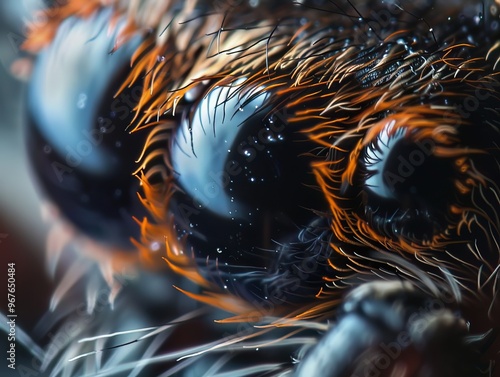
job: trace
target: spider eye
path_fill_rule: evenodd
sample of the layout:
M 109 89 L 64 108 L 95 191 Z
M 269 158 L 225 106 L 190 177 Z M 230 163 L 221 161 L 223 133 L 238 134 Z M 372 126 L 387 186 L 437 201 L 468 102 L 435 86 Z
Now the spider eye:
M 395 199 L 395 185 L 399 182 L 393 180 L 393 173 L 389 163 L 391 162 L 390 153 L 394 154 L 394 148 L 396 144 L 404 139 L 405 130 L 401 128 L 393 135 L 389 134 L 390 130 L 386 129 L 373 141 L 365 148 L 364 162 L 367 174 L 367 178 L 365 181 L 366 188 L 374 194 L 387 199 Z
M 171 150 L 172 164 L 177 176 L 176 180 L 182 191 L 177 193 L 171 203 L 171 211 L 175 213 L 179 232 L 188 235 L 188 243 L 195 251 L 196 255 L 208 269 L 215 269 L 217 264 L 218 273 L 224 277 L 231 275 L 231 284 L 238 285 L 238 276 L 242 279 L 249 278 L 248 272 L 264 271 L 272 268 L 278 247 L 284 243 L 296 241 L 299 233 L 317 216 L 312 210 L 324 208 L 322 193 L 311 188 L 314 183 L 308 156 L 311 146 L 306 137 L 288 122 L 286 111 L 273 110 L 269 103 L 270 93 L 263 88 L 246 92 L 241 80 L 231 87 L 214 87 L 198 104 L 192 115 L 182 123 L 178 130 Z
M 116 93 L 129 71 L 131 57 L 142 38 L 136 37 L 111 54 L 117 35 L 117 28 L 110 36 L 107 31 L 111 10 L 104 10 L 87 19 L 69 18 L 62 23 L 52 43 L 39 55 L 28 91 L 28 150 L 35 173 L 47 197 L 58 206 L 64 216 L 85 233 L 99 241 L 130 248 L 129 238 L 138 234 L 139 230 L 131 215 L 142 216 L 145 212 L 137 198 L 138 180 L 132 176 L 134 161 L 140 153 L 145 138 L 139 136 L 130 137 L 126 129 L 133 117 L 133 110 L 141 92 L 140 86 L 128 88 L 115 98 Z
M 364 166 L 364 209 L 375 227 L 383 229 L 385 234 L 390 234 L 396 238 L 403 234 L 412 238 L 425 240 L 430 238 L 437 232 L 441 231 L 450 202 L 455 192 L 454 181 L 457 173 L 452 160 L 435 156 L 434 152 L 435 144 L 432 139 L 413 140 L 409 130 L 403 127 L 393 132 L 391 123 L 365 148 L 361 166 Z
M 266 93 L 261 93 L 252 98 L 243 99 L 239 98 L 238 89 L 229 87 L 216 87 L 200 102 L 191 119 L 185 119 L 178 130 L 176 139 L 172 152 L 173 167 L 177 174 L 177 181 L 189 195 L 204 205 L 206 209 L 222 217 L 246 218 L 249 209 L 241 199 L 242 191 L 236 192 L 234 187 L 235 181 L 241 173 L 246 179 L 248 183 L 258 188 L 273 175 L 273 167 L 258 175 L 251 168 L 252 164 L 242 163 L 242 157 L 251 163 L 256 156 L 256 150 L 242 140 L 241 131 L 245 128 L 252 128 L 251 123 L 255 123 L 258 127 L 258 114 L 262 113 L 266 98 Z M 270 142 L 282 135 L 268 136 L 265 141 Z M 257 146 L 258 141 L 249 136 L 249 142 Z M 281 173 L 276 166 L 274 174 L 277 178 Z M 266 131 L 270 131 L 269 127 L 264 126 Z

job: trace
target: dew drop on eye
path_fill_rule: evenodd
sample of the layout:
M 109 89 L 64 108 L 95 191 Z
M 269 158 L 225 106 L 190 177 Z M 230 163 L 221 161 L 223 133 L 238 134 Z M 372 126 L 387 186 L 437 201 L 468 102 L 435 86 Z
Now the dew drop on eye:
M 170 201 L 170 211 L 175 214 L 176 228 L 180 236 L 188 235 L 187 242 L 200 260 L 200 267 L 210 278 L 215 274 L 230 275 L 234 278 L 227 288 L 245 296 L 251 291 L 261 298 L 266 296 L 261 289 L 262 279 L 255 279 L 254 273 L 266 275 L 269 268 L 279 269 L 275 252 L 285 244 L 299 241 L 299 233 L 317 217 L 312 210 L 324 207 L 324 200 L 320 192 L 311 188 L 315 184 L 310 169 L 310 157 L 305 157 L 311 146 L 306 135 L 299 132 L 296 125 L 288 124 L 288 114 L 272 109 L 269 103 L 272 93 L 261 87 L 245 92 L 245 80 L 239 80 L 233 86 L 215 87 L 197 104 L 194 112 L 177 129 L 171 151 L 171 157 L 176 183 L 181 188 Z

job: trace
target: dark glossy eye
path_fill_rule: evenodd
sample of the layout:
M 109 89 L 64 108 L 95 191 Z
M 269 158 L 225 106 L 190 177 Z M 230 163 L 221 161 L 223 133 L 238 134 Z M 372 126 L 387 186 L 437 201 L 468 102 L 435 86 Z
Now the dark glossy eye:
M 453 160 L 449 158 L 440 158 L 434 155 L 436 144 L 432 139 L 412 140 L 411 130 L 403 127 L 393 131 L 394 122 L 389 122 L 370 144 L 365 147 L 360 164 L 364 169 L 365 174 L 363 196 L 364 214 L 375 229 L 395 239 L 404 236 L 412 239 L 428 241 L 436 234 L 442 231 L 448 222 L 448 207 L 456 200 L 455 190 L 455 182 L 459 175 Z
M 127 248 L 131 247 L 130 238 L 138 235 L 140 229 L 131 216 L 143 217 L 145 211 L 137 197 L 140 182 L 132 175 L 134 164 L 144 144 L 144 135 L 138 134 L 131 136 L 126 129 L 133 117 L 134 109 L 142 90 L 140 84 L 127 88 L 115 97 L 130 68 L 130 58 L 140 43 L 141 37 L 133 38 L 112 54 L 118 28 L 108 35 L 110 10 L 104 10 L 87 19 L 69 18 L 62 23 L 53 42 L 38 58 L 28 92 L 28 124 L 27 133 L 29 153 L 34 170 L 45 193 L 59 208 L 64 216 L 82 231 L 98 241 Z
M 267 278 L 272 279 L 273 274 L 279 275 L 279 270 L 288 268 L 279 265 L 289 258 L 288 263 L 295 263 L 305 251 L 300 243 L 299 234 L 309 227 L 325 206 L 321 192 L 314 188 L 314 178 L 311 172 L 311 143 L 298 127 L 288 122 L 286 110 L 273 109 L 270 105 L 270 94 L 264 87 L 245 92 L 244 80 L 239 80 L 231 86 L 218 86 L 211 89 L 177 130 L 171 151 L 172 164 L 176 174 L 176 182 L 182 191 L 175 194 L 169 208 L 175 214 L 179 236 L 187 235 L 187 245 L 192 247 L 202 269 L 209 276 L 231 291 L 247 297 L 249 290 L 253 295 L 264 298 L 269 294 L 263 287 Z M 295 256 L 286 256 L 294 248 L 293 243 L 298 249 Z

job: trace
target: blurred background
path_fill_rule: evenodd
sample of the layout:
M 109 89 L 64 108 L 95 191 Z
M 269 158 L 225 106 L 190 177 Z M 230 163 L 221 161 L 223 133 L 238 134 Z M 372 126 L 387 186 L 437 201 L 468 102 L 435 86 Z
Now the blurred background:
M 57 346 L 58 328 L 51 327 L 67 314 L 63 311 L 49 312 L 51 297 L 56 285 L 49 275 L 45 256 L 46 242 L 49 226 L 42 218 L 41 205 L 38 188 L 33 176 L 33 172 L 27 157 L 25 100 L 32 57 L 20 48 L 25 39 L 27 23 L 34 17 L 34 11 L 44 9 L 44 0 L 0 0 L 0 331 L 0 377 L 20 376 L 25 377 L 47 377 L 51 371 L 40 372 L 41 364 L 34 354 L 42 354 L 38 346 L 50 355 L 49 342 L 56 344 L 55 349 L 63 354 L 60 359 L 67 360 L 64 350 L 70 348 L 67 343 Z M 123 301 L 127 311 L 120 310 L 110 318 L 107 306 L 95 321 L 88 323 L 87 329 L 99 333 L 124 328 L 141 328 L 150 323 L 158 310 L 157 324 L 164 324 L 165 320 L 194 309 L 196 305 L 192 300 L 184 300 L 184 296 L 174 289 L 164 290 L 173 284 L 168 275 L 153 276 L 149 274 L 136 281 L 148 281 L 143 289 L 141 284 L 130 284 L 128 300 Z M 15 294 L 16 330 L 16 370 L 9 369 L 6 355 L 9 350 L 7 315 L 8 311 L 8 263 L 15 263 L 16 290 Z M 213 318 L 206 318 L 198 325 L 190 323 L 190 329 L 179 331 L 179 335 L 172 337 L 172 343 L 181 346 L 189 339 L 204 339 L 207 324 L 213 324 Z M 141 357 L 133 354 L 133 350 L 124 347 L 122 353 L 131 358 L 122 361 L 137 360 Z M 152 305 L 147 314 L 141 312 L 144 302 Z M 79 305 L 85 301 L 79 296 L 74 298 Z M 103 328 L 96 330 L 93 326 L 98 326 L 100 321 L 104 322 Z M 79 324 L 77 315 L 69 324 Z M 83 374 L 69 371 L 67 375 L 75 376 Z M 63 265 L 55 274 L 65 273 Z M 67 305 L 68 312 L 77 307 Z M 74 333 L 68 331 L 65 340 Z M 193 377 L 203 373 L 194 371 Z M 131 318 L 125 320 L 120 315 Z M 104 329 L 107 325 L 115 327 Z M 82 332 L 87 330 L 81 326 Z
M 40 204 L 35 185 L 31 179 L 30 168 L 27 160 L 24 130 L 23 101 L 26 83 L 26 63 L 30 57 L 20 49 L 25 33 L 25 24 L 32 16 L 34 10 L 42 8 L 44 3 L 40 0 L 5 0 L 0 2 L 0 283 L 0 312 L 5 314 L 7 310 L 7 264 L 14 262 L 16 266 L 16 329 L 22 329 L 31 334 L 37 322 L 47 310 L 53 285 L 45 270 L 44 252 L 47 227 L 43 222 L 41 217 Z M 40 372 L 33 375 L 29 370 L 18 369 L 13 371 L 7 367 L 4 348 L 8 344 L 6 334 L 2 331 L 0 342 L 2 354 L 0 361 L 0 376 L 41 376 Z M 18 338 L 16 361 L 18 367 L 23 364 L 29 367 L 32 359 L 22 347 Z M 2 323 L 2 330 L 5 329 L 5 323 Z

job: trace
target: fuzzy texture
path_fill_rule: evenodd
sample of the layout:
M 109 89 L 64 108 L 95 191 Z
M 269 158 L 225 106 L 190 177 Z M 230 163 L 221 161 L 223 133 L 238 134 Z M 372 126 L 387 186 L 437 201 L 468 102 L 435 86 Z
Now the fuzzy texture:
M 327 333 L 327 321 L 334 318 L 345 290 L 378 280 L 403 280 L 432 299 L 441 300 L 444 294 L 453 296 L 446 306 L 460 310 L 465 319 L 471 319 L 475 335 L 498 327 L 498 278 L 500 225 L 498 213 L 500 207 L 498 130 L 500 38 L 498 5 L 493 1 L 437 2 L 317 1 L 266 3 L 212 1 L 71 1 L 46 13 L 50 23 L 43 28 L 32 27 L 25 48 L 38 52 L 50 43 L 62 21 L 70 17 L 87 18 L 104 7 L 113 7 L 109 30 L 121 25 L 113 52 L 137 34 L 144 38 L 130 62 L 133 69 L 117 93 L 137 83 L 143 87 L 131 124 L 124 125 L 135 133 L 148 128 L 149 135 L 137 166 L 130 169 L 141 181 L 140 199 L 150 216 L 139 220 L 142 238 L 133 242 L 145 265 L 166 263 L 172 271 L 194 282 L 202 290 L 180 288 L 187 296 L 233 314 L 221 322 L 260 324 L 263 328 L 189 349 L 185 355 L 211 355 L 213 351 L 257 347 L 249 339 L 265 339 L 258 345 L 302 347 L 297 359 L 304 358 L 309 345 L 318 342 L 319 335 L 309 335 L 317 329 Z M 266 266 L 265 273 L 255 267 L 235 276 L 237 282 L 227 288 L 223 283 L 233 273 L 214 257 L 198 255 L 191 245 L 186 225 L 174 217 L 172 209 L 186 190 L 179 185 L 171 157 L 176 131 L 185 119 L 192 121 L 197 107 L 208 94 L 222 87 L 234 87 L 234 97 L 254 99 L 266 94 L 266 116 L 285 113 L 288 128 L 305 139 L 309 150 L 304 155 L 315 183 L 310 194 L 324 198 L 324 208 L 311 208 L 318 221 L 299 230 L 295 242 L 284 244 L 278 257 L 257 256 L 255 266 Z M 292 375 L 294 368 L 281 353 L 278 363 L 245 367 L 231 375 Z M 449 311 L 428 319 L 427 328 L 437 321 L 461 340 L 465 336 L 463 322 L 449 320 Z M 410 172 L 390 170 L 388 154 L 402 144 L 398 161 Z M 410 365 L 403 376 L 417 376 L 424 372 L 403 357 L 402 364 Z M 299 272 L 311 255 L 316 267 L 303 277 Z M 399 191 L 392 191 L 381 171 L 390 171 Z M 448 332 L 442 335 L 437 331 L 420 343 L 441 342 Z M 435 375 L 459 375 L 428 362 Z M 331 376 L 341 376 L 359 372 L 348 368 L 344 371 L 331 371 Z M 482 365 L 475 359 L 466 373 L 477 373 Z M 394 316 L 409 320 L 406 312 L 394 308 Z M 265 289 L 266 294 L 250 300 L 254 291 Z M 371 327 L 372 314 L 359 315 Z M 230 96 L 220 99 L 220 105 L 230 104 Z M 165 245 L 160 254 L 150 245 Z M 297 376 L 315 373 L 298 369 Z M 298 277 L 300 294 L 293 295 Z M 347 310 L 343 321 L 356 315 Z M 388 305 L 401 305 L 397 298 Z M 413 290 L 404 285 L 403 294 Z M 402 370 L 395 367 L 386 375 Z M 110 254 L 111 261 L 122 257 Z M 277 334 L 266 338 L 268 330 Z M 439 189 L 430 180 L 438 180 Z

